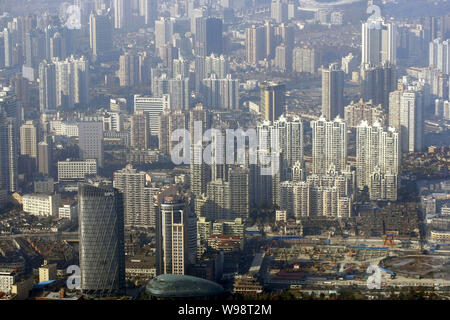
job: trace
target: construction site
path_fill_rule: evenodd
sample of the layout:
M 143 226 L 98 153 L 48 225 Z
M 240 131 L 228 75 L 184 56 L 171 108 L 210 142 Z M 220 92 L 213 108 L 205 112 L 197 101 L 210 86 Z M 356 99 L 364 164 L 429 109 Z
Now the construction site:
M 366 239 L 356 238 L 306 238 L 295 236 L 278 236 L 270 238 L 268 245 L 263 247 L 265 258 L 265 269 L 261 271 L 260 278 L 266 288 L 270 290 L 301 289 L 327 289 L 334 290 L 344 286 L 359 287 L 363 290 L 367 290 L 367 281 L 373 271 L 368 272 L 369 266 L 378 268 L 381 276 L 381 285 L 386 289 L 393 287 L 450 287 L 450 251 L 438 250 L 425 254 L 425 247 L 419 240 L 397 239 L 394 233 L 388 231 L 383 237 Z

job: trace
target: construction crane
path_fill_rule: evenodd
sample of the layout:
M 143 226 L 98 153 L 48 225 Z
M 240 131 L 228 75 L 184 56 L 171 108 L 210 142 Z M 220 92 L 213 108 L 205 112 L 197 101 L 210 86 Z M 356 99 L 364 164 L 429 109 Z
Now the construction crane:
M 387 232 L 385 236 L 384 241 L 383 247 L 386 247 L 388 242 L 389 242 L 389 245 L 392 249 L 394 246 L 394 236 L 393 232 Z

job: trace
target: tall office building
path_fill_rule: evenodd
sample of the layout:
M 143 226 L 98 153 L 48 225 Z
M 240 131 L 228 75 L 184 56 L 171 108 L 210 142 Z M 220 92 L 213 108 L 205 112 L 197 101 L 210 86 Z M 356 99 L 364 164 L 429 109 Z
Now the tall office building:
M 53 159 L 52 144 L 51 140 L 47 137 L 45 137 L 43 141 L 41 141 L 38 145 L 38 172 L 42 174 L 51 176 L 53 172 L 52 171 L 52 163 Z
M 423 92 L 414 90 L 411 86 L 407 89 L 394 91 L 390 94 L 389 111 L 389 125 L 397 129 L 401 137 L 401 152 L 419 152 L 423 150 L 424 121 L 423 110 L 424 107 Z
M 158 5 L 157 0 L 139 0 L 139 14 L 144 17 L 144 21 L 145 25 L 154 27 L 154 23 L 157 19 L 158 15 Z
M 18 168 L 19 146 L 19 135 L 17 121 L 16 119 L 7 117 L 5 112 L 0 109 L 0 189 L 5 189 L 11 192 L 17 191 L 18 185 Z
M 311 121 L 312 135 L 312 157 L 313 173 L 318 174 L 325 174 L 332 167 L 339 173 L 345 169 L 347 164 L 347 149 L 348 145 L 347 130 L 347 125 L 345 121 L 339 117 L 334 120 L 328 121 L 323 117 L 321 117 L 317 120 Z
M 376 67 L 372 67 L 368 65 L 362 67 L 360 80 L 361 90 L 361 94 L 364 101 L 372 100 L 375 105 L 381 104 L 386 111 L 389 109 L 389 94 L 397 89 L 397 76 L 396 67 L 387 62 L 386 62 L 381 65 Z
M 166 197 L 159 206 L 159 211 L 157 215 L 156 242 L 157 240 L 157 274 L 186 274 L 189 269 L 189 266 L 195 263 L 197 247 L 197 233 L 196 218 L 195 214 L 191 212 L 185 201 L 176 197 Z
M 143 110 L 137 110 L 130 118 L 130 126 L 131 124 L 130 133 L 130 147 L 138 149 L 150 149 L 150 123 L 149 114 Z
M 132 18 L 132 9 L 131 7 L 132 1 L 126 0 L 113 0 L 112 3 L 113 8 L 114 12 L 114 25 L 115 29 L 128 30 L 133 23 Z
M 263 60 L 266 56 L 266 50 L 265 27 L 261 26 L 257 26 L 253 25 L 253 26 L 246 29 L 246 42 L 245 40 L 246 48 L 246 57 L 247 63 L 253 65 L 257 65 L 259 61 Z
M 337 64 L 331 64 L 328 69 L 322 69 L 322 113 L 326 118 L 327 120 L 331 120 L 339 115 L 342 119 L 344 116 L 344 99 L 343 95 L 344 91 L 344 75 L 343 71 L 339 68 Z
M 387 130 L 381 126 L 378 122 L 371 126 L 365 120 L 357 127 L 356 148 L 357 176 L 357 185 L 360 190 L 366 187 L 376 190 L 376 182 L 386 174 L 395 176 L 395 181 L 399 173 L 401 152 L 400 149 L 400 136 L 397 130 L 391 127 Z M 380 188 L 377 192 L 371 191 L 371 198 L 377 200 L 386 200 L 387 198 L 381 198 Z M 395 191 L 395 199 L 398 193 Z
M 92 54 L 95 60 L 99 56 L 112 49 L 112 31 L 113 27 L 109 16 L 103 15 L 97 15 L 92 12 L 89 19 L 90 23 L 90 46 Z
M 165 18 L 161 17 L 160 20 L 156 20 L 154 28 L 155 28 L 155 46 L 157 55 L 162 58 L 164 54 L 163 52 L 164 48 L 164 47 L 168 42 L 172 40 L 173 30 L 174 26 L 173 25 L 173 21 L 167 18 Z
M 191 144 L 190 149 L 190 184 L 191 191 L 196 197 L 200 196 L 206 192 L 208 182 L 211 178 L 211 171 L 209 166 L 203 160 L 203 152 L 204 144 L 200 137 L 195 136 L 196 131 L 196 122 L 200 122 L 200 126 L 197 130 L 201 129 L 204 132 L 212 127 L 212 115 L 210 111 L 205 109 L 200 105 L 199 105 L 189 111 L 189 124 L 190 140 Z
M 139 83 L 139 56 L 135 54 L 128 52 L 120 56 L 119 61 L 119 68 L 118 72 L 120 87 L 128 87 L 137 86 Z
M 279 23 L 283 23 L 287 21 L 288 19 L 288 3 L 281 0 L 275 0 L 277 1 L 272 1 L 271 6 L 271 17 L 275 22 Z
M 39 93 L 40 111 L 42 112 L 45 110 L 56 110 L 57 106 L 56 101 L 56 89 L 57 91 L 56 82 L 56 68 L 54 63 L 48 62 L 45 60 L 39 64 Z
M 11 31 L 6 28 L 5 28 L 3 32 L 4 48 L 4 55 L 5 67 L 11 67 L 14 65 L 13 60 L 13 41 Z
M 196 21 L 195 37 L 195 55 L 202 57 L 208 56 L 212 54 L 221 55 L 223 52 L 223 28 L 221 19 L 217 18 L 198 17 L 195 21 Z
M 390 22 L 385 22 L 383 18 L 376 18 L 362 24 L 362 66 L 368 64 L 376 67 L 382 65 L 385 61 L 395 65 L 396 63 L 396 52 L 397 48 L 396 33 L 396 27 L 394 23 Z
M 79 139 L 80 157 L 85 160 L 90 159 L 96 159 L 99 167 L 103 167 L 103 122 L 91 122 L 82 122 L 78 123 Z
M 285 109 L 285 85 L 283 84 L 271 82 L 265 82 L 260 85 L 260 93 L 261 97 L 260 104 L 260 109 L 262 113 L 264 120 L 275 121 L 284 113 Z
M 38 149 L 38 143 L 39 139 L 38 134 L 38 129 L 35 123 L 31 120 L 27 120 L 24 124 L 21 125 L 20 130 L 20 155 L 28 157 L 33 159 L 35 165 L 37 165 Z
M 124 237 L 124 217 L 123 198 L 119 191 L 110 186 L 83 184 L 79 184 L 78 188 L 79 214 L 79 255 L 81 274 L 81 290 L 86 293 L 105 294 L 123 294 L 125 289 L 125 260 Z
M 445 74 L 450 74 L 450 39 L 443 41 L 440 37 L 430 42 L 429 47 L 429 66 L 434 67 L 440 71 Z

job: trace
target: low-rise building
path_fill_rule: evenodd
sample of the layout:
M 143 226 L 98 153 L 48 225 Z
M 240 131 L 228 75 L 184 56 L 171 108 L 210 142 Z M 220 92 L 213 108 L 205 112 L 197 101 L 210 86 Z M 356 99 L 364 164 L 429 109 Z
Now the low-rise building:
M 45 194 L 27 194 L 22 197 L 23 203 L 23 211 L 30 214 L 42 217 L 57 217 L 58 213 L 58 209 L 60 205 L 60 195 L 58 194 L 49 195 Z
M 87 175 L 97 175 L 97 159 L 77 160 L 72 160 L 68 159 L 65 161 L 59 161 L 57 165 L 58 167 L 58 181 L 69 181 L 84 180 Z

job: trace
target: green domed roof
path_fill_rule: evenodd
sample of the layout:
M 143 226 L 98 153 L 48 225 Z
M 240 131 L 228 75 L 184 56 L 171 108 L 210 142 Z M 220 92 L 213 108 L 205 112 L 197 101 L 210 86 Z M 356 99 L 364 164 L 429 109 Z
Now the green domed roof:
M 166 274 L 164 275 L 160 275 L 150 281 L 146 288 L 147 292 L 156 297 L 176 298 L 189 297 L 197 297 L 217 295 L 223 292 L 224 290 L 222 286 L 214 282 L 200 278 L 186 275 L 180 275 Z

